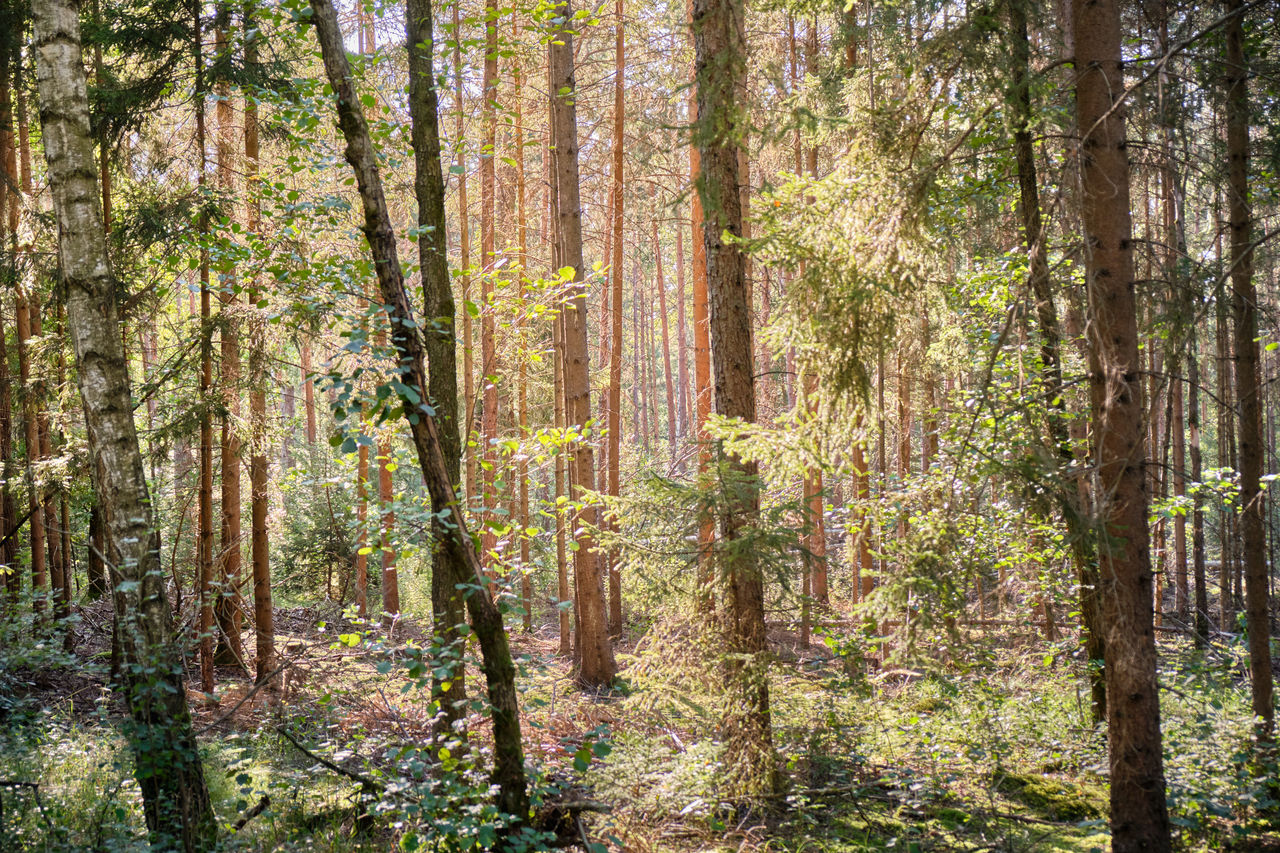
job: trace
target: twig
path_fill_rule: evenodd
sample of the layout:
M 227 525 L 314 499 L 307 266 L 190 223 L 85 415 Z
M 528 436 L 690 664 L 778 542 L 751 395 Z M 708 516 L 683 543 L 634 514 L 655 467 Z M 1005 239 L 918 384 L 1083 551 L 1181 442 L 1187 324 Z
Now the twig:
M 39 783 L 35 782 L 19 781 L 0 780 L 0 787 L 19 788 L 27 788 L 31 790 L 39 813 L 49 831 L 53 833 L 54 827 L 45 810 L 39 790 Z
M 276 731 L 293 745 L 297 749 L 312 760 L 337 773 L 359 782 L 367 788 L 381 792 L 386 792 L 386 785 L 357 772 L 347 769 L 312 752 L 303 746 L 283 727 L 277 727 Z
M 265 678 L 259 681 L 231 708 L 223 714 L 200 729 L 196 732 L 197 736 L 202 736 L 216 726 L 220 725 L 234 715 L 246 702 L 274 680 L 279 673 L 295 664 L 294 659 L 286 659 Z

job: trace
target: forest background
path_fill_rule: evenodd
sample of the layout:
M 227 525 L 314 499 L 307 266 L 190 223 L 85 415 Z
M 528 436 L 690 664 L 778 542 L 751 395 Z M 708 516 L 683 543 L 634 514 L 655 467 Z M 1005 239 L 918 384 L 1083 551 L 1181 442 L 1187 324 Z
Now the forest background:
M 21 849 L 421 849 L 539 849 L 554 844 L 628 849 L 1095 849 L 1257 849 L 1275 841 L 1273 611 L 1277 510 L 1267 491 L 1276 461 L 1276 33 L 1275 3 L 866 3 L 514 4 L 227 4 L 37 0 L 4 4 L 0 72 L 4 284 L 0 296 L 0 561 L 6 568 L 0 679 L 2 832 Z

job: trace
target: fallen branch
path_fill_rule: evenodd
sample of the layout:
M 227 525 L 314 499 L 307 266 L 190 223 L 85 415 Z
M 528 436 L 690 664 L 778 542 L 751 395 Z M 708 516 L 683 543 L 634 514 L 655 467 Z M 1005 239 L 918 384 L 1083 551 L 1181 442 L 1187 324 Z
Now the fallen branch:
M 283 727 L 277 727 L 276 731 L 299 751 L 317 763 L 339 774 L 359 782 L 367 789 L 382 792 L 386 791 L 385 785 L 369 777 L 341 766 L 327 759 L 312 752 L 302 745 Z
M 258 802 L 233 824 L 232 831 L 237 833 L 254 818 L 263 812 L 270 804 L 270 799 L 268 795 L 264 794 Z

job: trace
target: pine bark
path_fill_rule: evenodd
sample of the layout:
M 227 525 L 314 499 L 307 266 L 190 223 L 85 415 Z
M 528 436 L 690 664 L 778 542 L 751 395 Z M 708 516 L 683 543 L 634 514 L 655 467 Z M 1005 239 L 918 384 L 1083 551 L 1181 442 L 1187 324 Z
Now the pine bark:
M 1096 487 L 1092 493 L 1099 532 L 1100 601 L 1106 642 L 1105 672 L 1109 702 L 1108 732 L 1112 839 L 1116 852 L 1170 850 L 1169 820 L 1166 806 L 1153 622 L 1152 577 L 1147 528 L 1148 503 L 1143 415 L 1142 365 L 1139 357 L 1128 165 L 1125 134 L 1120 14 L 1116 0 L 1074 0 L 1072 12 L 1075 41 L 1075 88 L 1080 147 L 1082 200 L 1081 209 L 1089 300 L 1089 355 Z
M 141 450 L 133 419 L 133 404 L 116 306 L 118 286 L 109 265 L 88 105 L 77 5 L 67 0 L 43 0 L 33 4 L 37 74 L 45 154 L 59 232 L 59 256 L 67 297 L 68 326 L 78 365 L 78 381 L 87 425 L 95 491 L 107 516 L 120 644 L 127 664 L 123 669 L 133 726 L 135 769 L 153 846 L 176 847 L 189 851 L 209 849 L 216 840 L 216 827 L 187 708 L 183 673 L 159 560 L 159 538 L 148 492 Z
M 615 7 L 615 62 L 612 167 L 614 205 L 611 216 L 612 234 L 612 255 L 610 263 L 611 305 L 611 342 L 609 368 L 608 415 L 609 442 L 608 457 L 608 495 L 618 497 L 620 482 L 622 351 L 623 305 L 623 254 L 625 81 L 625 38 L 623 18 L 624 12 L 623 0 L 617 0 Z M 606 552 L 609 603 L 608 626 L 611 637 L 622 633 L 622 610 L 619 556 L 615 549 Z
M 1272 668 L 1265 516 L 1261 482 L 1265 451 L 1263 432 L 1258 329 L 1258 295 L 1253 275 L 1252 215 L 1249 188 L 1249 109 L 1247 83 L 1248 65 L 1244 50 L 1243 0 L 1225 0 L 1225 11 L 1229 16 L 1224 29 L 1226 44 L 1225 71 L 1231 280 L 1235 343 L 1239 441 L 1241 519 L 1240 523 L 1253 714 L 1260 720 L 1259 736 L 1269 742 L 1274 732 L 1274 680 Z
M 268 520 L 269 500 L 266 405 L 267 359 L 266 324 L 257 306 L 263 295 L 257 275 L 250 280 L 249 301 L 252 307 L 252 349 L 249 368 L 251 381 L 250 400 L 250 424 L 252 439 L 250 470 L 251 516 L 251 549 L 255 642 L 256 649 L 255 678 L 261 684 L 276 668 L 273 602 L 271 584 Z M 261 230 L 261 214 L 258 190 L 260 148 L 257 98 L 250 94 L 245 97 L 244 120 L 244 145 L 246 176 L 246 222 L 248 233 L 258 238 Z M 255 0 L 244 2 L 244 64 L 252 73 L 259 62 L 259 51 Z
M 737 241 L 743 234 L 738 150 L 746 129 L 737 123 L 745 70 L 744 5 L 738 0 L 693 0 L 692 19 L 696 61 L 697 101 L 695 136 L 701 170 L 696 190 L 706 216 L 702 230 L 717 414 L 752 424 L 755 420 L 754 354 L 743 250 Z M 755 464 L 733 455 L 723 460 L 734 474 L 719 517 L 720 536 L 727 545 L 718 555 L 720 576 L 724 579 L 727 683 L 730 695 L 722 730 L 728 733 L 726 762 L 736 791 L 746 796 L 774 793 L 779 783 L 771 731 L 763 578 L 753 550 L 733 545 L 758 523 L 759 497 Z
M 222 419 L 220 434 L 221 471 L 221 518 L 218 578 L 220 585 L 216 608 L 219 635 L 215 663 L 244 667 L 243 645 L 241 638 L 242 608 L 239 590 L 242 560 L 241 549 L 241 473 L 242 443 L 239 433 L 241 364 L 239 334 L 239 301 L 235 295 L 236 273 L 234 266 L 219 268 L 220 324 L 220 382 L 225 413 Z M 233 175 L 236 141 L 229 79 L 222 73 L 215 82 L 217 138 L 216 143 L 216 171 L 219 190 L 230 198 L 235 192 L 235 183 Z M 231 14 L 229 0 L 218 5 L 215 24 L 215 46 L 219 68 L 229 66 Z
M 498 420 L 499 406 L 495 303 L 496 240 L 495 229 L 497 98 L 498 54 L 499 50 L 497 34 L 498 9 L 496 0 L 485 0 L 485 49 L 483 70 L 481 119 L 484 137 L 484 147 L 480 154 L 481 203 L 480 223 L 481 231 L 481 352 L 482 418 L 481 441 L 483 508 L 481 528 L 483 559 L 489 562 L 497 540 L 492 528 L 498 521 L 495 512 L 498 500 L 496 488 Z
M 570 1 L 556 5 L 557 19 L 548 48 L 557 215 L 559 222 L 559 264 L 573 269 L 574 292 L 563 310 L 564 340 L 564 386 L 567 426 L 582 432 L 591 416 L 586 297 L 583 281 L 582 212 L 580 197 L 573 38 L 576 33 L 566 25 L 573 19 Z M 608 637 L 606 605 L 601 565 L 585 523 L 597 521 L 598 507 L 588 505 L 577 512 L 574 522 L 577 547 L 574 557 L 574 579 L 577 622 L 577 641 L 580 658 L 577 679 L 586 686 L 601 688 L 611 683 L 617 671 L 612 645 Z M 591 441 L 582 439 L 572 448 L 574 497 L 595 487 L 595 463 Z

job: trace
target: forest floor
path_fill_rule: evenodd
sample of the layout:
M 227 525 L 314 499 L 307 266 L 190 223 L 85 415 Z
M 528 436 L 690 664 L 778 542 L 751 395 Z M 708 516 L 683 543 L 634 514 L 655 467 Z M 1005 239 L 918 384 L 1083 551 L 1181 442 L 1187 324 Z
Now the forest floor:
M 1090 720 L 1087 685 L 1072 637 L 1052 644 L 1028 634 L 971 632 L 943 664 L 879 668 L 835 630 L 805 648 L 781 626 L 773 631 L 771 683 L 775 744 L 789 787 L 761 809 L 735 811 L 719 795 L 719 679 L 707 641 L 684 620 L 657 620 L 619 645 L 620 689 L 603 696 L 575 689 L 551 623 L 531 634 L 512 631 L 513 651 L 520 657 L 526 757 L 538 769 L 534 800 L 587 799 L 603 808 L 568 826 L 567 841 L 626 851 L 1101 850 L 1108 846 L 1105 744 Z M 487 781 L 464 756 L 431 781 L 419 750 L 431 731 L 426 671 L 415 668 L 413 647 L 423 642 L 422 624 L 406 619 L 391 630 L 347 622 L 335 607 L 278 609 L 277 642 L 287 661 L 276 689 L 259 690 L 235 667 L 220 671 L 216 705 L 191 685 L 189 696 L 228 850 L 320 850 L 452 849 L 441 841 L 487 844 Z M 0 850 L 131 850 L 142 846 L 141 810 L 120 725 L 123 711 L 108 689 L 109 611 L 99 604 L 80 615 L 71 653 L 59 641 L 7 635 L 0 651 Z M 1166 636 L 1160 651 L 1166 770 L 1179 850 L 1280 850 L 1280 839 L 1260 816 L 1274 807 L 1250 760 L 1247 686 L 1239 644 L 1220 642 L 1205 656 Z M 470 719 L 472 755 L 484 755 L 489 737 L 478 709 Z M 224 831 L 266 795 L 271 803 L 237 832 Z M 482 683 L 471 668 L 467 687 Z

